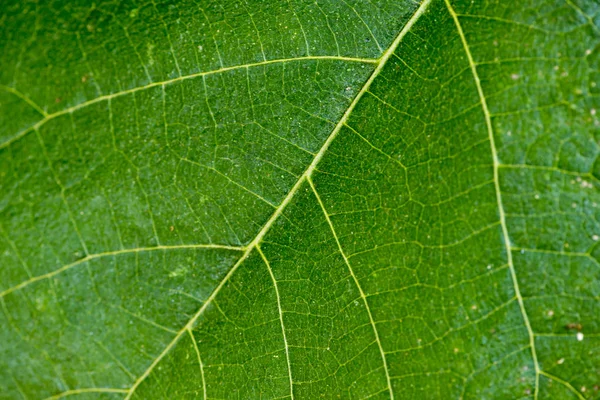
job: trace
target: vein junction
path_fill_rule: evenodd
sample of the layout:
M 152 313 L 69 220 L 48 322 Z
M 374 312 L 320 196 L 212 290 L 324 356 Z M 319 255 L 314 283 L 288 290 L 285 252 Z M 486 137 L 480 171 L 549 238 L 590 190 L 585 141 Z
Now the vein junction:
M 290 297 L 298 298 L 294 288 L 287 286 L 289 283 L 286 276 L 281 280 L 280 263 L 272 259 L 273 268 L 265 253 L 273 248 L 272 246 L 281 246 L 284 249 L 285 243 L 278 243 L 273 232 L 265 239 L 266 236 L 273 226 L 273 230 L 279 230 L 274 225 L 285 210 L 288 210 L 281 220 L 290 218 L 292 205 L 287 207 L 296 198 L 306 193 L 311 199 L 313 208 L 311 210 L 317 218 L 310 221 L 322 222 L 319 238 L 325 233 L 332 253 L 339 262 L 330 264 L 335 272 L 344 272 L 343 284 L 350 287 L 352 305 L 361 306 L 355 310 L 360 310 L 360 326 L 368 333 L 362 337 L 364 338 L 370 335 L 375 338 L 368 344 L 372 347 L 360 355 L 367 354 L 377 362 L 378 376 L 383 387 L 383 372 L 385 372 L 385 388 L 381 391 L 393 398 L 392 380 L 406 380 L 409 376 L 418 376 L 417 367 L 414 374 L 401 375 L 393 375 L 398 372 L 397 357 L 405 357 L 404 346 L 389 340 L 389 335 L 394 329 L 410 332 L 418 338 L 417 343 L 407 345 L 410 350 L 421 352 L 413 360 L 417 366 L 419 357 L 427 357 L 427 353 L 433 346 L 445 346 L 457 337 L 457 348 L 453 349 L 457 360 L 466 352 L 468 357 L 475 357 L 477 349 L 463 352 L 461 340 L 470 334 L 466 330 L 454 336 L 460 329 L 472 327 L 474 331 L 484 328 L 486 323 L 495 324 L 495 313 L 514 313 L 509 315 L 516 315 L 517 326 L 521 323 L 521 316 L 528 333 L 528 343 L 522 325 L 519 331 L 519 346 L 515 346 L 515 351 L 508 351 L 502 358 L 495 358 L 485 369 L 492 366 L 499 366 L 506 361 L 507 365 L 514 361 L 511 357 L 519 357 L 519 360 L 526 360 L 525 363 L 529 363 L 529 350 L 535 367 L 535 397 L 539 397 L 540 375 L 542 380 L 546 378 L 561 384 L 580 398 L 584 398 L 573 385 L 557 376 L 553 368 L 545 371 L 539 366 L 534 337 L 538 338 L 538 347 L 544 350 L 544 339 L 555 335 L 548 333 L 533 333 L 523 298 L 531 299 L 531 289 L 528 286 L 527 278 L 521 278 L 522 290 L 516 276 L 513 254 L 518 257 L 517 250 L 521 252 L 525 251 L 533 257 L 560 257 L 561 256 L 587 257 L 590 261 L 595 261 L 590 251 L 584 252 L 580 248 L 573 248 L 573 251 L 539 249 L 530 243 L 522 243 L 517 239 L 519 248 L 511 244 L 508 232 L 507 218 L 513 227 L 511 218 L 518 218 L 510 191 L 501 194 L 500 175 L 518 169 L 520 174 L 572 175 L 574 181 L 585 175 L 553 167 L 525 166 L 524 165 L 500 165 L 498 151 L 503 151 L 502 142 L 497 150 L 491 118 L 493 117 L 489 110 L 478 72 L 483 70 L 484 67 L 478 67 L 484 63 L 476 63 L 460 23 L 466 18 L 480 18 L 476 15 L 460 15 L 455 12 L 450 0 L 439 1 L 435 12 L 433 11 L 427 16 L 428 21 L 440 22 L 438 13 L 441 10 L 444 17 L 445 31 L 453 32 L 456 28 L 455 34 L 449 35 L 457 46 L 449 46 L 464 57 L 465 54 L 468 62 L 464 62 L 461 71 L 456 73 L 451 67 L 448 75 L 436 75 L 436 80 L 423 71 L 419 73 L 415 65 L 415 56 L 403 52 L 394 52 L 402 38 L 429 4 L 426 0 L 395 40 L 389 49 L 385 50 L 378 60 L 345 58 L 344 57 L 306 57 L 301 59 L 270 60 L 241 66 L 226 67 L 162 82 L 157 82 L 105 96 L 103 96 L 52 114 L 48 114 L 24 95 L 10 88 L 1 88 L 15 95 L 35 109 L 44 117 L 29 130 L 35 130 L 46 122 L 60 115 L 68 114 L 86 106 L 106 100 L 110 115 L 111 131 L 114 135 L 112 108 L 121 101 L 114 100 L 114 106 L 111 104 L 111 99 L 158 86 L 158 89 L 162 89 L 163 114 L 165 115 L 164 132 L 168 134 L 165 85 L 199 76 L 204 83 L 204 93 L 209 113 L 216 128 L 219 117 L 216 120 L 208 100 L 208 92 L 204 77 L 219 73 L 245 68 L 246 76 L 241 72 L 243 87 L 246 87 L 245 77 L 248 81 L 247 90 L 251 92 L 251 78 L 247 68 L 279 63 L 286 63 L 300 60 L 321 60 L 322 59 L 373 64 L 374 71 L 352 101 L 348 94 L 347 100 L 350 104 L 338 122 L 327 120 L 328 127 L 324 134 L 330 133 L 324 143 L 321 140 L 309 146 L 298 145 L 292 140 L 287 143 L 305 152 L 298 168 L 285 168 L 292 178 L 286 181 L 283 191 L 278 193 L 276 197 L 263 196 L 261 189 L 255 190 L 253 186 L 245 187 L 246 182 L 239 183 L 228 174 L 229 171 L 210 167 L 223 178 L 269 204 L 268 215 L 262 214 L 259 220 L 264 221 L 265 219 L 268 221 L 261 227 L 256 235 L 251 239 L 246 234 L 242 241 L 238 238 L 234 243 L 247 243 L 247 240 L 252 240 L 245 246 L 206 245 L 159 246 L 156 247 L 135 248 L 89 255 L 57 270 L 40 276 L 33 276 L 28 270 L 27 275 L 31 277 L 26 281 L 0 293 L 0 302 L 5 300 L 2 297 L 43 279 L 52 278 L 58 274 L 78 266 L 78 268 L 89 267 L 88 262 L 101 257 L 112 257 L 127 253 L 153 252 L 153 251 L 169 249 L 206 248 L 207 249 L 226 249 L 238 253 L 233 253 L 236 258 L 234 262 L 228 262 L 222 271 L 225 276 L 222 280 L 220 275 L 213 284 L 216 285 L 206 300 L 200 300 L 193 305 L 191 311 L 196 313 L 187 321 L 179 321 L 174 326 L 163 327 L 167 334 L 159 343 L 160 347 L 153 349 L 149 368 L 144 361 L 136 366 L 135 374 L 129 373 L 130 381 L 135 381 L 135 385 L 125 391 L 128 399 L 134 396 L 142 396 L 141 391 L 147 388 L 145 383 L 140 391 L 138 386 L 147 379 L 154 382 L 155 375 L 159 375 L 173 354 L 179 354 L 178 352 L 183 346 L 181 338 L 183 337 L 186 344 L 188 336 L 195 346 L 191 353 L 193 361 L 197 359 L 197 367 L 199 367 L 205 399 L 208 398 L 203 360 L 211 360 L 207 365 L 207 378 L 210 380 L 211 371 L 215 366 L 213 357 L 207 356 L 199 350 L 204 349 L 200 338 L 203 337 L 204 329 L 211 326 L 208 324 L 204 326 L 204 316 L 200 325 L 199 318 L 211 305 L 226 318 L 227 310 L 220 301 L 230 288 L 236 285 L 249 270 L 248 264 L 258 260 L 257 253 L 261 256 L 266 268 L 264 271 L 267 282 L 273 281 L 274 293 L 267 297 L 269 302 L 277 300 L 277 310 L 273 311 L 273 321 L 277 322 L 276 335 L 280 327 L 285 353 L 278 353 L 282 362 L 284 356 L 287 364 L 287 376 L 281 376 L 289 381 L 289 397 L 294 398 L 294 390 L 306 382 L 295 374 L 302 375 L 302 371 L 294 370 L 296 367 L 291 358 L 296 357 L 300 351 L 295 330 L 299 325 L 289 304 Z M 382 232 L 389 228 L 387 232 L 392 238 L 374 238 L 373 243 L 361 247 L 360 238 L 364 232 L 354 235 L 356 227 L 347 230 L 344 222 L 338 224 L 338 221 L 345 221 L 345 218 L 353 217 L 363 211 L 360 204 L 357 208 L 354 202 L 336 202 L 337 197 L 330 197 L 335 191 L 331 182 L 339 183 L 346 180 L 352 184 L 357 181 L 357 186 L 371 179 L 368 174 L 362 175 L 363 171 L 373 172 L 385 164 L 384 173 L 394 177 L 390 181 L 377 181 L 377 183 L 392 183 L 395 186 L 390 190 L 386 187 L 378 193 L 377 190 L 368 194 L 379 194 L 381 196 L 370 204 L 375 204 L 375 207 L 367 209 L 374 215 L 373 219 L 364 213 L 359 215 L 364 226 L 372 226 L 371 221 L 382 222 L 377 226 Z M 457 117 L 463 117 L 470 113 L 474 119 L 465 119 L 466 123 L 460 120 L 460 124 L 469 127 L 467 130 L 470 133 L 458 132 L 449 139 L 467 143 L 468 147 L 458 147 L 462 151 L 454 152 L 446 157 L 441 156 L 446 164 L 470 163 L 469 153 L 466 153 L 480 145 L 478 153 L 484 155 L 482 163 L 486 171 L 479 175 L 470 173 L 471 170 L 455 165 L 447 169 L 434 165 L 433 159 L 422 163 L 428 173 L 420 175 L 421 167 L 415 167 L 411 161 L 405 162 L 405 157 L 413 156 L 420 151 L 431 151 L 432 148 L 443 151 L 446 149 L 443 143 L 440 147 L 438 140 L 445 140 L 444 133 L 450 133 L 450 131 L 436 128 L 442 124 L 452 124 Z M 507 253 L 506 260 L 503 257 L 500 263 L 503 265 L 488 265 L 486 270 L 484 264 L 483 272 L 477 270 L 472 276 L 456 279 L 456 274 L 473 273 L 473 270 L 465 271 L 464 268 L 458 269 L 450 262 L 443 262 L 446 256 L 449 259 L 459 253 L 452 252 L 469 252 L 469 245 L 476 244 L 493 237 L 495 255 L 499 256 Z M 504 275 L 509 287 L 513 287 L 513 290 L 507 290 L 505 284 L 499 291 L 498 303 L 494 297 L 493 308 L 486 304 L 483 307 L 480 303 L 472 306 L 472 312 L 467 310 L 466 323 L 457 323 L 456 316 L 464 316 L 464 314 L 451 312 L 457 305 L 451 291 L 461 291 L 471 285 L 471 291 L 460 299 L 478 301 L 482 285 L 490 281 L 482 282 L 487 279 L 493 280 L 495 286 Z M 415 273 L 407 250 L 406 241 L 421 255 L 418 261 L 419 265 L 423 260 L 431 260 L 439 254 L 439 265 L 437 260 L 432 261 L 427 274 L 432 273 L 438 265 L 437 277 L 416 277 L 416 281 L 385 286 L 386 280 L 381 278 L 388 270 L 403 270 L 398 274 L 396 272 L 387 276 L 397 277 Z M 449 89 L 449 82 L 454 82 L 461 74 L 465 73 L 466 86 L 456 85 L 458 89 L 445 98 L 452 98 L 465 88 L 470 88 L 469 94 L 472 105 L 462 109 L 453 103 L 451 106 L 438 108 L 439 103 L 436 103 L 435 93 L 432 96 L 430 90 L 438 84 L 441 89 L 438 92 Z M 360 124 L 363 118 L 358 117 L 365 108 L 375 107 L 381 115 L 393 115 L 393 118 L 402 120 L 400 132 L 396 135 L 390 130 L 389 135 L 371 132 L 371 128 L 385 130 L 389 127 L 382 124 Z M 428 207 L 440 209 L 452 209 L 457 203 L 464 202 L 468 205 L 454 209 L 458 220 L 447 221 L 420 210 L 421 215 L 428 215 L 427 221 L 420 221 L 413 226 L 408 214 L 417 215 L 418 213 L 403 204 L 398 207 L 395 202 L 408 198 L 410 205 L 422 210 Z M 440 316 L 439 325 L 433 324 L 432 319 L 420 315 L 409 307 L 413 311 L 398 311 L 405 306 L 405 302 L 423 300 L 421 293 L 427 293 L 428 290 L 443 294 L 423 301 L 419 306 L 436 308 L 432 315 Z M 429 189 L 421 190 L 422 182 L 411 186 L 411 181 L 420 180 L 421 177 L 440 176 L 440 181 L 432 182 L 435 186 L 438 182 L 440 186 L 452 186 L 445 178 L 451 176 L 442 172 L 465 174 L 467 179 L 461 181 L 458 189 L 454 187 L 438 189 L 430 186 Z M 463 211 L 473 205 L 466 199 L 479 199 L 481 193 L 488 193 L 490 201 L 485 206 L 478 201 L 478 207 L 486 207 L 487 214 L 476 222 L 465 217 Z M 330 161 L 338 157 L 354 157 L 356 154 L 368 154 L 370 160 L 356 170 L 351 161 L 346 167 Z M 424 44 L 422 26 L 411 33 L 411 39 L 405 46 L 423 46 L 430 51 L 429 43 Z M 424 112 L 414 113 L 413 103 L 406 107 L 402 99 L 409 98 L 411 101 L 415 96 L 432 102 L 424 104 Z M 416 145 L 415 151 L 405 152 L 402 146 L 394 147 L 394 140 L 416 142 L 426 137 L 422 146 Z M 464 380 L 462 396 L 466 394 L 469 382 L 476 379 L 477 374 L 482 371 L 474 369 L 468 377 L 457 373 L 458 377 Z M 414 129 L 404 129 L 404 121 L 411 121 L 423 128 L 422 136 L 410 136 L 415 134 Z M 433 220 L 435 224 L 443 225 L 439 232 L 433 234 L 434 239 L 428 240 L 431 237 L 426 235 L 434 230 L 426 231 L 432 227 L 427 226 Z M 450 223 L 463 223 L 468 227 L 460 232 L 452 232 L 452 229 L 446 229 Z M 378 261 L 372 257 L 373 265 L 365 266 L 364 262 L 372 251 L 379 259 L 388 259 L 377 265 Z M 407 227 L 416 226 L 417 231 L 414 241 L 412 235 L 415 232 L 396 234 L 397 231 Z M 363 193 L 353 192 L 349 187 L 340 191 L 340 194 L 361 197 Z M 0 148 L 7 146 L 27 134 L 26 130 L 4 144 L 0 144 Z M 209 168 L 189 158 L 181 158 L 183 162 L 193 164 L 194 167 Z M 410 95 L 402 97 L 395 90 L 388 90 L 389 87 L 406 89 Z M 257 105 L 260 106 L 260 101 L 252 103 L 253 98 L 249 97 L 249 107 L 253 116 Z M 374 86 L 372 83 L 387 62 L 386 72 Z M 424 85 L 415 90 L 416 95 L 408 89 L 416 85 L 412 82 L 423 81 Z M 418 289 L 417 296 L 406 295 L 404 290 Z M 380 273 L 381 275 L 367 275 L 366 268 L 358 268 L 358 265 L 373 269 L 373 274 Z M 346 148 L 348 140 L 356 141 L 356 148 Z M 487 135 L 478 129 L 471 129 L 475 125 L 487 128 Z M 470 166 L 474 169 L 481 167 L 479 158 Z M 418 320 L 419 326 L 410 326 L 408 319 Z M 387 227 L 385 222 L 380 216 L 393 220 Z M 427 197 L 439 196 L 439 202 L 431 201 Z M 381 304 L 391 304 L 394 309 L 387 310 Z M 328 154 L 326 162 L 319 164 L 325 153 Z M 465 300 L 459 300 L 458 308 L 472 305 L 461 304 Z M 335 149 L 327 150 L 336 138 Z M 588 180 L 594 180 L 592 172 L 586 175 Z M 214 242 L 207 230 L 208 239 L 201 241 Z M 351 150 L 347 155 L 345 151 L 338 152 L 339 148 Z M 154 234 L 159 244 L 157 229 L 154 227 Z M 491 150 L 493 164 L 489 161 L 489 151 Z M 356 105 L 360 100 L 362 105 L 355 111 Z M 422 334 L 431 336 L 421 341 Z M 390 209 L 397 214 L 390 218 Z M 494 340 L 491 334 L 486 336 L 486 339 Z M 348 121 L 350 114 L 354 113 L 351 121 Z M 261 129 L 268 130 L 268 123 Z M 449 299 L 449 307 L 443 302 Z M 166 348 L 162 348 L 164 343 L 169 342 Z M 388 59 L 393 55 L 393 60 L 387 63 Z M 336 336 L 330 334 L 325 340 Z M 151 206 L 146 194 L 146 203 Z M 489 297 L 485 297 L 484 302 L 488 303 Z M 510 329 L 515 329 L 511 320 Z M 586 332 L 586 338 L 593 337 Z M 252 236 L 257 232 L 253 229 L 251 233 Z M 265 272 L 269 271 L 270 281 Z M 227 79 L 226 75 L 217 79 Z M 202 307 L 197 311 L 197 303 Z M 181 323 L 186 325 L 179 330 Z M 455 108 L 458 107 L 460 111 L 457 114 Z M 215 150 L 214 160 L 218 158 Z M 186 124 L 180 123 L 179 129 Z M 402 339 L 411 340 L 403 335 Z M 473 90 L 473 81 L 477 90 Z M 440 370 L 440 374 L 449 372 Z M 388 87 L 385 82 L 392 82 Z M 484 116 L 484 119 L 481 118 L 481 110 Z M 226 284 L 228 289 L 222 290 Z M 371 311 L 372 304 L 375 315 Z M 488 344 L 491 349 L 495 345 Z M 363 66 L 365 71 L 371 71 Z M 343 128 L 343 134 L 338 133 Z M 273 136 L 279 136 L 272 131 Z M 401 218 L 406 217 L 406 223 Z M 475 253 L 470 256 L 475 259 Z M 481 311 L 476 311 L 478 305 Z M 489 354 L 484 349 L 482 353 Z M 493 114 L 494 118 L 500 114 Z M 504 118 L 506 113 L 499 118 Z M 286 364 L 281 364 L 282 369 Z M 430 25 L 422 25 L 426 28 Z M 508 60 L 500 60 L 499 63 Z M 468 157 L 460 159 L 464 155 Z M 232 277 L 238 271 L 234 279 Z M 434 49 L 433 54 L 437 56 Z M 300 191 L 302 194 L 296 195 Z M 138 181 L 139 181 L 139 172 L 138 172 Z
M 243 251 L 243 247 L 213 244 L 201 244 L 193 245 L 180 245 L 160 246 L 138 248 L 124 249 L 94 254 L 89 255 L 48 273 L 32 277 L 31 278 L 5 290 L 0 293 L 0 298 L 1 298 L 13 292 L 24 288 L 29 285 L 38 281 L 51 278 L 70 269 L 95 259 L 106 257 L 116 256 L 124 254 L 169 250 L 194 249 L 221 249 L 239 251 Z
M 163 86 L 186 80 L 238 70 L 275 64 L 280 64 L 292 62 L 313 61 L 326 60 L 370 64 L 378 64 L 380 60 L 365 58 L 358 58 L 339 56 L 307 56 L 303 57 L 268 60 L 253 63 L 220 68 L 216 70 L 200 72 L 192 74 L 180 76 L 175 78 L 163 81 L 149 83 L 149 84 L 101 96 L 95 98 L 53 113 L 48 113 L 32 100 L 15 89 L 1 84 L 0 88 L 14 94 L 26 102 L 45 117 L 32 126 L 21 131 L 11 138 L 0 144 L 0 149 L 6 148 L 31 132 L 37 130 L 47 122 L 62 115 L 69 114 L 93 104 L 152 88 Z
M 424 0 L 417 10 L 388 48 L 377 61 L 376 67 L 371 75 L 356 96 L 318 152 L 311 163 L 286 196 L 253 240 L 245 249 L 244 253 L 214 290 L 199 310 L 178 333 L 146 370 L 136 381 L 126 396 L 126 400 L 130 399 L 139 385 L 143 382 L 162 359 L 177 343 L 181 337 L 188 330 L 192 328 L 198 319 L 214 299 L 226 283 L 240 266 L 260 243 L 273 224 L 279 217 L 298 191 L 311 176 L 333 141 L 347 121 L 355 107 L 377 77 L 404 37 L 430 4 L 431 0 Z M 392 386 L 387 387 L 392 398 L 393 398 Z M 387 365 L 383 366 L 387 369 Z

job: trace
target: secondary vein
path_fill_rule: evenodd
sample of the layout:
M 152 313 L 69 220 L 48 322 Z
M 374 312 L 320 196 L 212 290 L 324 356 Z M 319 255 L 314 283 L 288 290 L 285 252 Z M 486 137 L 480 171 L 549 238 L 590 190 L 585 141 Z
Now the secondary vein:
M 198 359 L 199 369 L 200 372 L 203 389 L 203 399 L 206 400 L 208 399 L 207 394 L 206 380 L 205 380 L 203 364 L 198 346 L 195 338 L 191 329 L 187 329 L 187 331 L 194 346 L 195 351 Z
M 531 348 L 532 358 L 535 370 L 535 386 L 534 399 L 538 399 L 540 368 L 535 347 L 535 336 L 533 332 L 520 290 L 513 261 L 510 240 L 508 232 L 499 181 L 499 161 L 495 141 L 491 117 L 487 103 L 481 84 L 476 65 L 473 58 L 467 41 L 456 13 L 449 0 L 444 0 L 450 14 L 453 19 L 464 48 L 472 73 L 478 93 L 483 111 L 488 134 L 493 161 L 493 173 L 497 204 L 503 240 L 507 257 L 507 261 L 513 283 L 515 293 L 529 338 L 529 344 Z
M 267 268 L 270 276 L 272 280 L 276 296 L 277 304 L 282 332 L 283 339 L 287 363 L 288 369 L 289 380 L 290 390 L 290 397 L 292 400 L 294 399 L 293 390 L 293 381 L 291 369 L 291 362 L 289 352 L 289 347 L 287 339 L 285 327 L 283 319 L 283 313 L 281 305 L 281 300 L 278 286 L 277 281 L 267 258 L 259 246 L 256 247 L 256 248 Z
M 424 0 L 416 11 L 396 37 L 390 46 L 377 61 L 376 67 L 340 119 L 331 133 L 315 156 L 312 162 L 290 190 L 280 205 L 276 209 L 252 241 L 246 246 L 243 254 L 220 282 L 202 306 L 155 359 L 141 376 L 132 385 L 125 400 L 130 400 L 137 388 L 145 379 L 166 354 L 175 346 L 187 329 L 192 329 L 195 323 L 242 263 L 246 260 L 253 250 L 262 240 L 270 228 L 293 198 L 295 194 L 307 179 L 310 178 L 316 167 L 348 119 L 353 110 L 379 74 L 404 37 L 427 8 L 432 0 Z
M 100 96 L 53 113 L 48 113 L 24 95 L 12 88 L 4 86 L 2 88 L 18 96 L 27 102 L 45 117 L 33 125 L 19 132 L 15 135 L 0 144 L 0 149 L 6 148 L 28 134 L 32 131 L 38 129 L 47 122 L 55 118 L 75 111 L 93 104 L 108 100 L 114 98 L 157 87 L 195 78 L 227 72 L 246 68 L 263 66 L 273 64 L 279 64 L 289 62 L 328 60 L 372 64 L 377 64 L 380 60 L 376 59 L 348 57 L 342 56 L 303 56 L 305 57 L 274 59 L 253 63 L 224 67 L 214 70 L 195 73 L 187 75 L 182 75 L 175 78 L 163 81 L 153 82 L 146 85 L 140 86 L 106 95 Z
M 374 319 L 368 303 L 367 298 L 353 269 L 343 249 L 333 224 L 324 204 L 321 199 L 314 185 L 313 181 L 309 177 L 308 182 L 322 210 L 329 227 L 337 245 L 339 251 L 352 277 L 362 299 L 366 309 L 375 337 L 382 360 L 391 400 L 394 400 L 394 396 L 390 376 L 389 369 L 386 357 Z
M 0 292 L 0 298 L 1 298 L 15 291 L 22 289 L 27 286 L 38 281 L 50 278 L 86 262 L 100 258 L 125 254 L 166 250 L 189 249 L 223 249 L 237 251 L 243 250 L 245 248 L 227 245 L 211 244 L 192 244 L 190 245 L 174 245 L 134 248 L 124 249 L 93 254 L 88 255 L 78 260 L 48 273 L 32 277 L 29 279 Z

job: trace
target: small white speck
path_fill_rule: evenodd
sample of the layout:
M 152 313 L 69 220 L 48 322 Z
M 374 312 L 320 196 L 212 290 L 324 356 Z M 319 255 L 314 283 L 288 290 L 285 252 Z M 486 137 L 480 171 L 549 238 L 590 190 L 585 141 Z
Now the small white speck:
M 512 131 L 507 131 L 506 135 L 508 136 L 512 136 Z
M 564 363 L 565 359 L 564 358 L 560 358 L 562 359 L 557 360 L 557 364 L 559 364 L 559 365 Z
M 576 337 L 578 341 L 582 341 L 584 338 L 584 334 L 582 332 L 578 332 L 576 335 Z
M 582 391 L 580 392 L 586 392 L 587 388 L 584 386 L 582 386 L 580 390 Z
M 592 108 L 590 111 L 591 116 L 592 115 L 596 115 L 596 111 L 597 113 L 596 109 Z
M 587 49 L 585 52 L 586 55 L 589 55 L 593 52 L 592 51 L 591 49 Z
M 472 305 L 471 309 L 474 310 L 478 309 L 477 308 L 477 306 L 476 305 Z
M 571 208 L 576 208 L 577 206 L 578 205 L 574 202 L 574 204 L 573 202 L 571 206 L 573 207 Z
M 492 265 L 490 264 L 491 265 L 487 265 L 487 269 L 490 270 L 492 269 Z
M 515 73 L 516 74 L 512 74 L 511 77 L 512 80 L 518 80 L 520 76 L 519 75 Z
M 549 310 L 547 313 L 548 316 L 551 317 L 554 315 L 554 311 L 553 310 Z
M 600 236 L 598 235 L 593 235 L 592 238 L 595 242 L 596 241 L 600 240 Z
M 540 195 L 539 194 L 535 194 L 534 198 L 536 199 L 540 199 Z
M 201 45 L 199 45 L 198 48 L 199 51 L 202 51 L 203 50 L 203 46 Z

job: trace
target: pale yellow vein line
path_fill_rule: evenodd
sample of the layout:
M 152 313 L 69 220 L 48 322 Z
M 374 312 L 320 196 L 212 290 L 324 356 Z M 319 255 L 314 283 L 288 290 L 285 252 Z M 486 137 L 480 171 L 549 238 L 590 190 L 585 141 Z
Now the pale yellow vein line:
M 586 178 L 600 183 L 600 179 L 594 176 L 592 172 L 582 172 L 574 171 L 552 166 L 535 165 L 525 164 L 500 164 L 498 168 L 507 169 L 511 169 L 515 170 L 519 169 L 524 170 L 540 171 L 553 172 L 559 174 L 577 177 Z
M 250 254 L 253 249 L 260 243 L 273 224 L 278 218 L 307 178 L 309 178 L 333 141 L 337 136 L 361 98 L 368 90 L 372 83 L 379 74 L 403 38 L 427 8 L 432 0 L 424 0 L 390 46 L 377 61 L 377 66 L 349 106 L 334 128 L 331 133 L 315 156 L 312 162 L 288 193 L 280 205 L 276 208 L 271 216 L 252 241 L 246 247 L 244 253 L 217 286 L 198 311 L 157 357 L 143 374 L 139 377 L 131 388 L 125 400 L 129 400 L 137 388 L 159 362 L 175 345 L 188 327 L 191 328 L 217 295 L 237 269 Z M 322 59 L 322 57 L 305 57 L 302 59 Z M 341 57 L 332 57 L 337 60 Z
M 534 248 L 518 247 L 512 246 L 511 249 L 516 252 L 524 252 L 546 254 L 573 257 L 585 257 L 595 259 L 589 252 L 579 252 L 561 251 L 549 249 L 542 249 Z
M 493 172 L 495 189 L 500 222 L 505 249 L 507 256 L 507 260 L 515 292 L 526 329 L 528 333 L 534 367 L 536 372 L 534 399 L 538 399 L 540 368 L 535 347 L 535 337 L 526 310 L 519 286 L 513 261 L 510 240 L 508 232 L 499 180 L 499 161 L 494 136 L 490 113 L 488 108 L 487 103 L 480 81 L 476 65 L 471 54 L 470 49 L 456 13 L 449 1 L 445 0 L 447 8 L 454 21 L 465 51 L 479 95 L 488 133 L 493 161 Z
M 129 390 L 125 400 L 131 399 L 137 388 L 149 375 L 167 353 L 177 344 L 179 340 L 187 330 L 191 330 L 197 320 L 211 303 L 229 279 L 237 269 L 249 255 L 254 246 L 254 241 L 253 244 L 247 247 L 243 254 L 217 286 L 206 300 L 202 306 L 186 324 L 174 337 L 171 341 L 153 361 L 140 377 L 137 379 Z
M 222 177 L 226 180 L 242 190 L 252 195 L 267 204 L 273 207 L 277 205 L 270 201 L 258 193 L 248 188 L 242 184 L 231 178 L 231 177 L 215 168 L 207 166 L 193 160 L 184 157 L 180 160 L 199 167 L 203 169 L 211 171 L 217 174 Z
M 89 393 L 127 393 L 127 389 L 105 388 L 83 388 L 79 389 L 70 390 L 66 391 L 54 396 L 48 397 L 44 400 L 55 400 L 63 398 L 68 396 Z
M 100 258 L 105 257 L 131 253 L 147 252 L 163 250 L 192 249 L 221 249 L 243 251 L 244 247 L 238 247 L 225 245 L 211 244 L 197 244 L 195 245 L 180 245 L 162 246 L 135 248 L 125 249 L 92 254 L 64 266 L 51 272 L 33 277 L 1 292 L 0 293 L 0 298 L 1 298 L 13 292 L 21 289 L 35 282 L 53 277 L 72 268 L 89 261 Z
M 475 377 L 483 372 L 493 368 L 498 365 L 517 355 L 529 349 L 529 345 L 527 345 L 509 353 L 500 358 L 495 360 L 490 364 L 488 364 L 484 367 L 473 370 L 465 379 L 463 384 L 461 393 L 458 400 L 464 400 L 466 392 L 468 388 L 470 383 L 473 379 Z
M 588 23 L 596 33 L 600 33 L 600 29 L 598 27 L 594 22 L 594 19 L 589 15 L 584 12 L 578 5 L 574 3 L 570 0 L 566 0 L 566 3 L 571 7 L 579 14 L 588 21 Z
M 110 94 L 101 96 L 95 98 L 50 114 L 47 113 L 34 103 L 30 101 L 27 102 L 43 114 L 44 118 L 39 121 L 32 126 L 23 130 L 4 142 L 0 143 L 0 149 L 4 148 L 9 146 L 23 137 L 33 130 L 37 129 L 47 122 L 59 116 L 67 114 L 94 104 L 114 98 L 157 87 L 195 78 L 248 68 L 291 62 L 314 61 L 326 60 L 373 64 L 378 64 L 380 59 L 359 58 L 339 56 L 306 56 L 302 57 L 277 59 L 268 60 L 259 62 L 220 68 L 215 70 L 200 72 L 192 74 L 180 76 L 168 80 L 156 82 Z M 10 92 L 18 94 L 14 90 Z M 10 91 L 9 87 L 4 88 Z M 21 97 L 26 101 L 26 97 Z
M 52 176 L 56 184 L 60 189 L 60 196 L 67 212 L 67 214 L 74 230 L 79 240 L 83 250 L 86 255 L 89 254 L 87 247 L 77 223 L 74 217 L 70 206 L 67 200 L 66 192 L 66 188 L 62 182 L 49 155 L 44 141 L 38 129 L 36 127 L 35 132 L 38 139 L 43 155 L 46 160 Z
M 107 305 L 116 310 L 117 310 L 121 311 L 133 317 L 164 331 L 174 334 L 177 332 L 169 328 L 149 319 L 130 311 L 127 309 L 121 306 L 115 306 L 111 304 Z
M 179 63 L 175 54 L 171 38 L 170 32 L 164 18 L 162 13 L 160 12 L 158 8 L 155 0 L 152 0 L 152 3 L 158 17 L 164 28 L 165 35 L 170 48 L 171 55 L 174 61 L 177 72 L 181 77 L 181 70 L 179 66 Z
M 203 399 L 206 400 L 207 398 L 207 389 L 205 377 L 204 372 L 204 368 L 199 349 L 192 331 L 189 327 L 187 330 L 194 346 L 195 351 L 198 359 L 199 366 L 203 388 Z
M 293 390 L 293 383 L 291 365 L 288 343 L 283 318 L 283 314 L 281 306 L 281 300 L 279 292 L 278 285 L 269 262 L 259 245 L 256 248 L 258 252 L 262 258 L 267 268 L 273 283 L 275 291 L 282 333 L 287 363 L 289 380 L 290 390 L 290 396 L 292 400 L 294 399 Z
M 339 251 L 353 279 L 365 306 L 374 334 L 376 343 L 377 343 L 382 360 L 387 381 L 390 397 L 393 400 L 394 397 L 388 365 L 386 357 L 380 338 L 367 298 L 353 269 L 343 249 L 333 224 L 324 204 L 321 199 L 312 181 L 312 179 L 308 178 L 308 182 L 321 208 L 336 242 Z
M 572 392 L 581 400 L 585 400 L 585 396 L 584 396 L 568 382 L 560 378 L 553 375 L 542 370 L 540 370 L 540 374 L 545 376 L 550 379 L 561 384 L 571 391 Z
M 19 91 L 11 87 L 4 85 L 0 85 L 0 88 L 18 97 L 27 103 L 38 112 L 43 116 L 46 117 L 48 116 L 48 113 L 44 110 L 36 103 L 28 97 Z
M 22 259 L 21 253 L 14 242 L 8 235 L 4 229 L 2 223 L 0 223 L 0 235 L 3 236 L 5 241 L 7 242 L 21 264 L 28 277 L 31 278 L 32 276 L 31 272 L 27 264 L 23 258 Z
M 28 396 L 24 393 L 23 389 L 17 380 L 16 380 L 11 372 L 9 372 L 9 374 L 13 383 L 14 383 L 17 390 L 21 396 L 24 400 L 28 400 Z

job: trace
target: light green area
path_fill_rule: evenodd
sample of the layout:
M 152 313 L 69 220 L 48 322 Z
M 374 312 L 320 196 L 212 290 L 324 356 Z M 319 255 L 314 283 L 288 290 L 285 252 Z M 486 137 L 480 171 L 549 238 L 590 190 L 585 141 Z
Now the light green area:
M 71 1 L 35 2 L 6 0 L 0 6 L 0 399 L 517 399 L 600 399 L 600 164 L 600 45 L 600 5 L 594 0 L 523 1 L 405 0 L 106 2 Z

